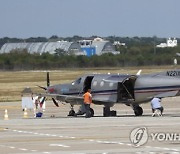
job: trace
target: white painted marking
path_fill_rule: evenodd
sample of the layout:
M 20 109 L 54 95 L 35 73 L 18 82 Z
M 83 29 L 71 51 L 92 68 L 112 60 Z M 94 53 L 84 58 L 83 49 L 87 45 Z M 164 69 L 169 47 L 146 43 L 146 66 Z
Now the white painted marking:
M 19 150 L 26 151 L 29 149 L 19 148 Z
M 117 142 L 119 143 L 118 144 L 123 145 L 125 144 L 121 142 Z
M 10 147 L 8 148 L 15 149 L 15 147 L 14 147 Z
M 39 135 L 39 133 L 34 133 L 34 135 Z
M 109 142 L 112 144 L 118 144 L 118 142 Z
M 136 152 L 136 154 L 142 154 L 142 152 Z
M 6 129 L 4 130 L 8 130 L 21 133 L 26 133 L 38 135 L 51 136 L 55 137 L 56 136 L 60 137 L 61 138 L 69 138 L 73 139 L 77 137 L 69 136 L 64 136 L 60 135 L 60 136 L 54 134 L 50 134 L 36 133 L 24 131 L 18 130 L 14 130 Z M 132 144 L 128 144 L 121 142 L 103 141 L 99 140 L 87 139 L 83 139 L 83 140 L 91 142 L 102 143 L 104 143 L 109 144 L 107 143 L 116 144 L 129 146 L 133 146 Z M 170 151 L 171 150 L 176 152 L 180 152 L 180 150 L 176 149 L 167 148 L 155 147 L 149 146 L 145 146 L 145 148 L 154 148 L 162 150 Z M 62 145 L 58 145 L 60 146 L 68 147 L 70 146 Z M 5 147 L 7 146 L 0 145 L 1 146 Z M 26 150 L 28 149 L 23 149 Z M 129 126 L 131 126 L 130 124 Z M 31 151 L 33 151 L 32 149 Z
M 110 144 L 112 142 L 106 141 L 103 142 L 106 144 Z
M 125 144 L 128 146 L 132 146 L 132 144 Z
M 42 152 L 45 154 L 50 154 L 50 152 Z
M 176 149 L 172 149 L 171 150 L 179 152 L 178 151 L 180 150 Z
M 33 132 L 29 132 L 27 133 L 33 134 Z
M 102 143 L 103 143 L 103 141 L 98 140 L 95 142 Z
M 30 150 L 33 152 L 37 152 L 37 150 Z
M 169 151 L 167 150 L 172 150 L 168 148 L 163 148 L 163 149 Z
M 48 146 L 55 146 L 67 148 L 70 147 L 70 146 L 62 144 L 51 144 Z
M 149 154 L 157 154 L 154 152 L 149 152 Z
M 58 135 L 52 135 L 50 136 L 56 137 Z

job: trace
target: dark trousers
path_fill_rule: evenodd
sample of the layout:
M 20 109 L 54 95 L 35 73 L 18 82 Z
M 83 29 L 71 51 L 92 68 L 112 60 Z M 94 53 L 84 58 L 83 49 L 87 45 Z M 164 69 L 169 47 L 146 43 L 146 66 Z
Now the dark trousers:
M 160 110 L 161 114 L 163 113 L 164 108 L 163 107 L 159 107 L 161 108 L 152 109 L 153 114 L 156 109 Z
M 90 104 L 84 104 L 85 108 L 86 116 L 86 118 L 91 117 L 90 108 Z

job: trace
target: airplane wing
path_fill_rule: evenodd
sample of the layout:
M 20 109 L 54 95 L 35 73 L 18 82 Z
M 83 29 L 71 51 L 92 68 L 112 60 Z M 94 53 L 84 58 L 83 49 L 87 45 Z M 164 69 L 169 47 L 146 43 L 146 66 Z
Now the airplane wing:
M 82 96 L 68 95 L 55 94 L 41 93 L 42 94 L 37 94 L 38 96 L 43 97 L 50 97 L 58 100 L 62 102 L 70 103 L 74 105 L 77 104 L 79 104 L 83 103 L 83 97 Z
M 119 82 L 123 83 L 125 80 L 129 80 L 131 78 L 136 78 L 136 76 L 134 75 L 115 75 L 113 76 L 112 76 L 106 79 L 103 79 L 104 83 L 105 82 L 118 83 Z
M 180 90 L 178 90 L 174 91 L 166 92 L 153 96 L 158 98 L 171 97 L 178 96 L 179 94 L 178 95 L 179 91 Z

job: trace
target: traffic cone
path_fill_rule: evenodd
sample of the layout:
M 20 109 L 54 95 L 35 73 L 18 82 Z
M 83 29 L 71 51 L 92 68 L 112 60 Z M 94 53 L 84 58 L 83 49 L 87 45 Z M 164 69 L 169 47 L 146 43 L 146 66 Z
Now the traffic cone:
M 25 108 L 24 111 L 24 118 L 28 118 L 27 108 Z
M 4 116 L 4 120 L 9 120 L 8 116 L 8 112 L 6 108 Z

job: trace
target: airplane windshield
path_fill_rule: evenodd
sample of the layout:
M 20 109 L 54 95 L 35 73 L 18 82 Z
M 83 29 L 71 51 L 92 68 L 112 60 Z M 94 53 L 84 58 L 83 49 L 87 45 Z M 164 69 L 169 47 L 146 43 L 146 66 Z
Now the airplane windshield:
M 80 84 L 81 80 L 81 78 L 78 79 L 72 82 L 72 85 L 76 84 Z

